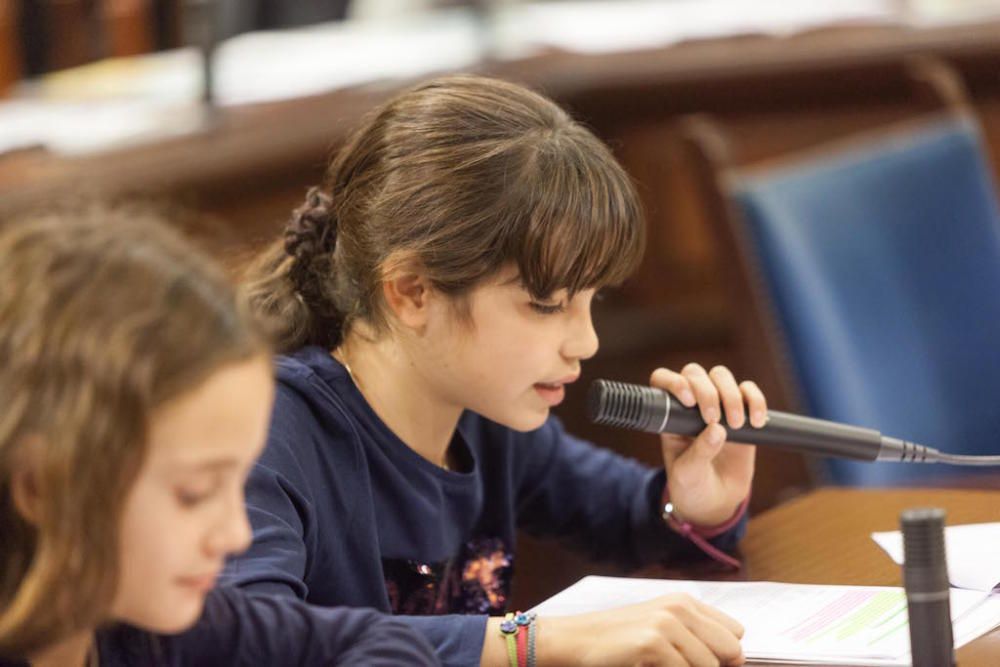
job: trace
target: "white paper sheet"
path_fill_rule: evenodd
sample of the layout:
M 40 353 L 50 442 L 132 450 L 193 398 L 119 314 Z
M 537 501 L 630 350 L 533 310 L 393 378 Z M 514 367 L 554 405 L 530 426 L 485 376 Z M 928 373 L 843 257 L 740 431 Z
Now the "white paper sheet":
M 635 0 L 577 0 L 565 2 L 539 2 L 510 4 L 499 13 L 499 31 L 503 45 L 528 44 L 546 45 L 583 53 L 600 53 L 655 48 L 690 40 L 717 38 L 743 34 L 787 35 L 821 26 L 850 23 L 877 24 L 901 22 L 898 3 L 888 0 L 840 0 L 835 3 L 809 2 L 788 2 L 784 0 Z
M 377 81 L 416 77 L 470 67 L 479 61 L 483 54 L 482 26 L 471 12 L 456 8 L 389 22 L 332 22 L 291 30 L 251 32 L 234 37 L 221 44 L 214 56 L 214 77 L 216 101 L 223 106 L 285 99 L 317 94 L 344 87 Z
M 909 665 L 909 643 L 905 595 L 902 588 L 810 585 L 763 582 L 704 582 L 598 577 L 587 577 L 534 608 L 541 615 L 567 615 L 602 610 L 641 602 L 670 593 L 686 593 L 718 608 L 740 621 L 746 631 L 742 644 L 747 660 L 808 664 L 869 665 Z M 951 589 L 951 604 L 956 648 L 1000 625 L 1000 598 L 976 591 Z
M 205 110 L 194 103 L 171 103 L 154 100 L 122 99 L 116 100 L 57 101 L 13 101 L 0 105 L 0 152 L 41 147 L 66 155 L 93 153 L 183 134 L 202 128 L 205 121 Z
M 950 526 L 945 527 L 945 545 L 950 583 L 955 587 L 988 592 L 1000 586 L 1000 523 L 982 523 Z M 903 563 L 903 549 L 902 534 L 898 531 L 872 533 L 872 537 L 879 546 L 883 548 L 896 563 Z

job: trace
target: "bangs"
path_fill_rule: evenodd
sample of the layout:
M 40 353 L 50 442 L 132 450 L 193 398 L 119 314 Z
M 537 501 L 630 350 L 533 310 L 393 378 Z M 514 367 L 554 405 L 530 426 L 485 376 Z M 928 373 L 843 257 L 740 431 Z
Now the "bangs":
M 566 289 L 571 296 L 582 290 L 619 285 L 636 269 L 643 256 L 645 244 L 645 225 L 636 193 L 630 179 L 605 146 L 585 130 L 563 142 L 557 134 L 548 145 L 541 146 L 521 183 L 526 192 L 528 213 L 518 220 L 520 229 L 512 236 L 521 240 L 505 259 L 518 265 L 521 283 L 534 298 L 547 298 L 558 290 Z

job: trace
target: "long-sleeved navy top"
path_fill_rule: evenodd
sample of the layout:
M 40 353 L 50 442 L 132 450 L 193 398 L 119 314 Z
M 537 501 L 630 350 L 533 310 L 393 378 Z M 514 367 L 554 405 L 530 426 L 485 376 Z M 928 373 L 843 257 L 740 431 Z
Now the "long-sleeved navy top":
M 256 590 L 289 594 L 317 604 L 373 607 L 396 615 L 425 633 L 446 665 L 477 665 L 481 654 L 487 617 L 505 611 L 513 568 L 516 530 L 566 541 L 594 559 L 615 561 L 628 569 L 659 561 L 682 550 L 694 551 L 689 542 L 666 527 L 659 514 L 666 473 L 568 435 L 554 416 L 532 432 L 518 432 L 467 411 L 461 417 L 449 448 L 454 460 L 462 462 L 457 470 L 445 470 L 416 454 L 381 421 L 356 387 L 346 369 L 323 348 L 308 347 L 278 359 L 278 388 L 267 445 L 249 476 L 245 494 L 255 539 L 249 550 L 229 563 L 223 580 Z M 724 550 L 734 547 L 746 525 L 744 520 L 711 542 Z
M 335 665 L 359 665 L 383 667 L 410 666 L 433 666 L 441 664 L 433 649 L 421 635 L 399 620 L 371 609 L 324 608 L 312 606 L 286 596 L 274 596 L 249 592 L 230 587 L 212 590 L 206 598 L 204 611 L 194 627 L 182 634 L 170 636 L 156 635 L 122 623 L 99 630 L 96 635 L 100 667 L 217 667 L 221 665 L 255 667 L 325 667 Z M 0 658 L 0 667 L 22 667 L 28 663 L 23 660 Z

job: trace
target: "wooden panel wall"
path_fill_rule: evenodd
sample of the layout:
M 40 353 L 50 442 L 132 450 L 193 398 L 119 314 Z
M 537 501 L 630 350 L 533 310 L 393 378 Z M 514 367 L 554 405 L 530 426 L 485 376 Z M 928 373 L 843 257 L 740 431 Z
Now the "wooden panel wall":
M 17 81 L 22 75 L 22 66 L 20 50 L 17 46 L 17 17 L 14 0 L 0 0 L 0 99 L 4 95 L 5 91 Z

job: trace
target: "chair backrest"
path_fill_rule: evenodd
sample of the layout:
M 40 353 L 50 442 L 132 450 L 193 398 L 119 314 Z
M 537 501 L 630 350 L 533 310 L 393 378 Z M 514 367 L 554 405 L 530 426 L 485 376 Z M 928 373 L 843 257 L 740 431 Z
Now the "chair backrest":
M 876 428 L 886 434 L 961 453 L 1000 453 L 1000 212 L 977 124 L 965 115 L 948 115 L 847 149 L 782 163 L 779 167 L 732 171 L 725 187 L 745 228 L 751 263 L 756 264 L 778 320 L 805 409 L 816 416 Z M 895 484 L 924 480 L 949 470 L 898 464 L 868 464 L 830 460 L 828 469 L 833 482 L 870 485 Z

